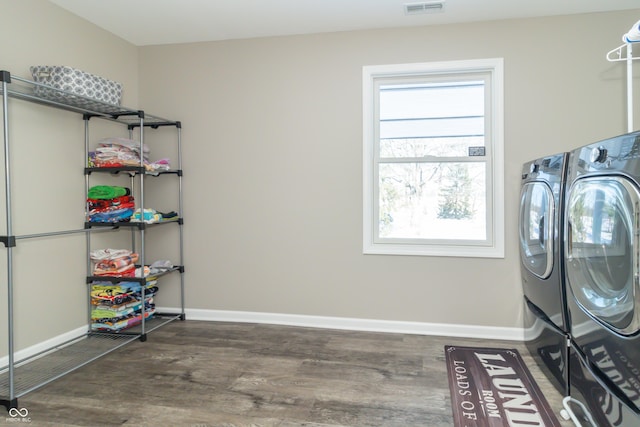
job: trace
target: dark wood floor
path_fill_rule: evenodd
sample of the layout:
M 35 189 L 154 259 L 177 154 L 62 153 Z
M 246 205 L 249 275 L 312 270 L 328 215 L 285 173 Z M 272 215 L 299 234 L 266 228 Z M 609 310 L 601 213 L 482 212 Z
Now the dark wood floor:
M 433 427 L 453 425 L 443 348 L 444 344 L 517 348 L 557 414 L 561 408 L 561 398 L 543 376 L 520 343 L 442 337 L 333 330 L 254 324 L 185 321 L 172 323 L 149 334 L 146 342 L 134 342 L 66 376 L 20 398 L 19 407 L 29 409 L 30 426 L 241 426 L 370 426 L 399 427 L 422 426 Z M 11 420 L 0 415 L 0 423 Z

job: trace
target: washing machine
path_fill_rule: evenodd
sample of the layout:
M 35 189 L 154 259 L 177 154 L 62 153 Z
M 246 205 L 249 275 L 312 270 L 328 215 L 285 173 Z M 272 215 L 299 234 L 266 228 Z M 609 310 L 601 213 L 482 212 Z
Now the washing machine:
M 640 131 L 608 139 L 571 151 L 568 165 L 564 241 L 567 304 L 570 323 L 570 397 L 567 405 L 583 426 L 639 427 L 640 421 Z
M 568 153 L 560 153 L 525 163 L 522 171 L 519 225 L 521 271 L 524 300 L 524 329 L 525 341 L 530 353 L 542 370 L 562 395 L 568 394 L 568 373 L 567 362 L 568 324 L 564 285 L 564 275 L 561 238 L 563 223 L 563 211 Z

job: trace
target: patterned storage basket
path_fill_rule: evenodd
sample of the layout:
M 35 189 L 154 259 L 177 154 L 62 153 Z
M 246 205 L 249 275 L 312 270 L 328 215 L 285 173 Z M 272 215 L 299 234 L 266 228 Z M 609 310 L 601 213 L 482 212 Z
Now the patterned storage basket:
M 68 93 L 77 95 L 113 105 L 120 105 L 122 90 L 122 84 L 66 66 L 32 66 L 30 68 L 34 81 L 54 88 L 63 90 Z M 51 96 L 53 91 L 49 91 L 37 85 L 36 90 L 36 94 L 43 96 Z M 82 98 L 70 96 L 67 100 L 73 103 L 82 103 Z M 57 92 L 55 96 L 67 95 Z

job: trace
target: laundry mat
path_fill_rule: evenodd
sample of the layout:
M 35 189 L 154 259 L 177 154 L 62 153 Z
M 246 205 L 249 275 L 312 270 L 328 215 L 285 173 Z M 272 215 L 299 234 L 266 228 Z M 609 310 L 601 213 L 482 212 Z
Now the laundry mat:
M 560 423 L 547 402 L 516 349 L 504 349 L 445 346 L 445 351 L 454 422 L 455 427 L 500 427 L 504 426 L 551 427 L 559 427 Z

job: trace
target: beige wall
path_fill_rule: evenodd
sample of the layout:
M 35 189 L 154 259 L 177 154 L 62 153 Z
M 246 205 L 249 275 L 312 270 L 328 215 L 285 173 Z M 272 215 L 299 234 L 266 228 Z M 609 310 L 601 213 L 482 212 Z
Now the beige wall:
M 140 49 L 141 103 L 183 121 L 186 217 L 187 306 L 193 308 L 491 326 L 520 327 L 521 318 L 517 218 L 521 166 L 524 161 L 625 132 L 624 66 L 605 61 L 606 52 L 621 44 L 621 34 L 636 21 L 639 11 L 467 24 L 145 47 Z M 503 57 L 505 66 L 505 124 L 506 258 L 483 259 L 362 255 L 362 130 L 361 77 L 363 65 L 486 58 Z
M 567 149 L 625 131 L 624 65 L 605 62 L 605 53 L 620 44 L 620 36 L 637 18 L 640 11 L 444 26 L 353 32 L 137 48 L 43 0 L 2 1 L 3 11 L 1 68 L 27 77 L 29 64 L 68 64 L 124 83 L 124 104 L 183 122 L 187 307 L 195 309 L 240 311 L 519 328 L 521 314 L 518 251 L 516 230 L 520 168 L 524 160 Z M 506 259 L 481 259 L 362 255 L 362 134 L 361 77 L 363 65 L 482 58 L 505 58 Z M 79 227 L 82 220 L 82 122 L 77 116 L 15 101 L 10 112 L 14 182 L 15 235 Z M 21 242 L 15 249 L 17 348 L 28 346 L 84 324 L 84 240 L 81 236 Z M 158 301 L 165 306 L 173 305 L 170 289 Z M 6 282 L 1 276 L 0 303 L 6 304 Z M 166 242 L 163 237 L 153 236 L 150 250 Z M 0 330 L 0 350 L 6 345 L 6 327 Z
M 13 99 L 9 101 L 13 214 L 13 234 L 18 236 L 60 230 L 81 229 L 83 224 L 84 188 L 84 130 L 82 116 Z M 68 65 L 124 83 L 124 104 L 135 106 L 138 101 L 138 53 L 136 47 L 43 0 L 0 0 L 2 23 L 0 27 L 0 69 L 9 71 L 12 75 L 30 78 L 29 65 Z M 54 238 L 19 240 L 13 251 L 15 300 L 16 348 L 22 348 L 74 329 L 86 324 L 87 302 L 84 281 L 86 274 L 84 235 L 74 235 Z M 6 324 L 6 256 L 3 248 L 0 258 L 0 356 L 6 354 L 7 331 Z M 1 170 L 0 234 L 6 235 L 4 184 L 4 168 Z

